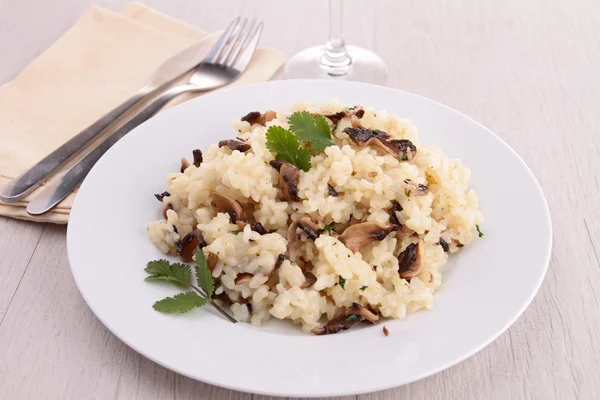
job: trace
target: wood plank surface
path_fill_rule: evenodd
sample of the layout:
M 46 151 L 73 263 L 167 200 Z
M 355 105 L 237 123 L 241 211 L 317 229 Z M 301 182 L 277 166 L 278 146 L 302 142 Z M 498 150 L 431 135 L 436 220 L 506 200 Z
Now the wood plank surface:
M 345 5 L 346 41 L 373 49 L 389 63 L 389 86 L 431 97 L 477 119 L 509 143 L 529 165 L 544 190 L 551 210 L 554 232 L 554 244 L 550 268 L 538 295 L 521 318 L 500 338 L 473 357 L 432 377 L 395 389 L 343 399 L 378 400 L 407 399 L 415 400 L 600 399 L 600 224 L 600 109 L 600 2 L 593 0 L 504 1 L 464 0 L 445 2 L 430 0 L 375 1 L 346 0 Z M 164 369 L 134 352 L 110 333 L 88 309 L 73 282 L 67 262 L 64 227 L 0 219 L 0 399 L 199 399 L 268 400 L 273 398 L 230 391 L 197 382 Z M 322 0 L 297 1 L 257 0 L 214 1 L 202 0 L 147 0 L 148 5 L 209 31 L 217 30 L 235 15 L 258 17 L 266 22 L 262 43 L 291 55 L 302 48 L 325 41 L 328 30 L 327 4 Z M 58 4 L 37 0 L 0 0 L 0 84 L 8 82 L 75 22 L 92 0 L 64 0 Z M 117 11 L 128 0 L 103 0 L 95 3 Z

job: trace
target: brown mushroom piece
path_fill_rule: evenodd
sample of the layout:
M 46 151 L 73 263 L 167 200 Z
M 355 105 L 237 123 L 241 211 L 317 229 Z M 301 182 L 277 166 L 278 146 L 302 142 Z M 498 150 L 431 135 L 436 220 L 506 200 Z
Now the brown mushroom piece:
M 164 198 L 170 196 L 170 193 L 166 191 L 163 192 L 159 194 L 154 194 L 155 198 L 159 201 L 162 202 Z
M 381 241 L 390 233 L 399 229 L 398 225 L 393 225 L 386 227 L 374 222 L 363 222 L 349 227 L 340 235 L 339 240 L 346 245 L 347 248 L 354 252 L 358 252 L 360 248 L 369 244 L 375 241 Z
M 181 163 L 180 172 L 183 173 L 190 165 L 188 160 L 184 157 L 181 158 Z
M 379 316 L 373 312 L 357 303 L 353 303 L 351 307 L 345 309 L 340 312 L 330 321 L 325 326 L 318 328 L 314 328 L 311 332 L 316 335 L 333 334 L 337 333 L 341 330 L 346 330 L 348 329 L 357 322 L 362 321 L 367 321 L 371 323 L 375 323 L 379 320 Z
M 194 166 L 199 167 L 203 161 L 203 156 L 202 151 L 198 149 L 194 149 L 193 152 L 193 162 Z
M 398 257 L 399 263 L 398 271 L 401 278 L 408 280 L 418 275 L 421 271 L 423 267 L 424 245 L 423 241 L 419 239 L 418 243 L 411 243 L 406 248 Z
M 394 201 L 392 207 L 390 211 L 390 220 L 393 225 L 401 226 L 399 225 L 401 225 L 398 218 L 397 213 L 403 211 L 403 209 L 401 205 L 396 201 Z
M 293 242 L 298 238 L 297 233 L 297 229 L 299 228 L 307 234 L 309 238 L 313 240 L 317 239 L 320 235 L 322 227 L 320 223 L 309 216 L 306 215 L 295 221 L 289 226 L 287 238 L 289 242 Z
M 449 250 L 449 246 L 447 242 L 441 237 L 440 238 L 438 244 L 441 246 L 444 252 L 448 252 Z
M 260 222 L 254 222 L 252 223 L 251 224 L 251 230 L 256 232 L 260 234 L 260 235 L 264 235 L 269 233 Z
M 405 179 L 404 182 L 406 185 L 405 189 L 405 193 L 408 197 L 419 196 L 423 196 L 428 195 L 429 191 L 427 186 L 423 184 L 416 184 L 410 179 Z
M 318 281 L 317 280 L 317 278 L 313 273 L 309 272 L 303 272 L 305 278 L 305 282 L 299 287 L 302 289 L 308 288 Z
M 244 139 L 237 137 L 233 139 L 231 139 L 223 140 L 218 143 L 218 147 L 221 148 L 227 146 L 230 150 L 234 151 L 236 150 L 242 152 L 242 153 L 248 151 L 251 147 Z
M 218 260 L 218 258 L 217 254 L 209 252 L 207 256 L 206 255 L 207 261 L 207 268 L 212 272 L 216 268 Z
M 357 105 L 349 108 L 345 108 L 339 112 L 327 114 L 323 114 L 323 116 L 331 120 L 336 125 L 342 118 L 347 117 L 361 119 L 364 115 L 365 111 L 362 107 Z
M 328 194 L 333 197 L 338 197 L 339 195 L 339 194 L 331 184 L 328 184 Z
M 187 262 L 191 262 L 198 246 L 200 247 L 204 247 L 207 245 L 203 238 L 202 234 L 199 230 L 195 229 L 187 234 L 181 239 L 178 242 L 176 246 L 176 251 L 182 261 Z
M 232 223 L 245 222 L 244 213 L 242 207 L 239 202 L 225 195 L 223 195 L 217 192 L 211 192 L 210 202 L 211 208 L 218 213 L 226 213 L 230 216 Z M 240 225 L 238 223 L 238 228 Z
M 354 143 L 362 147 L 369 145 L 380 147 L 387 152 L 402 161 L 409 161 L 414 157 L 417 151 L 416 147 L 411 141 L 406 139 L 390 140 L 391 136 L 385 132 L 380 130 L 374 130 L 358 127 L 348 127 L 342 131 L 347 134 Z
M 250 273 L 239 273 L 236 277 L 234 281 L 235 285 L 249 284 L 254 275 Z
M 251 124 L 259 124 L 264 126 L 266 123 L 276 118 L 276 112 L 272 110 L 268 110 L 263 114 L 258 111 L 254 111 L 250 112 L 241 118 L 241 120 L 247 122 Z
M 298 194 L 298 181 L 300 176 L 300 172 L 298 168 L 289 162 L 280 160 L 272 160 L 269 164 L 279 171 L 279 184 L 282 194 L 282 199 L 285 201 L 300 201 Z

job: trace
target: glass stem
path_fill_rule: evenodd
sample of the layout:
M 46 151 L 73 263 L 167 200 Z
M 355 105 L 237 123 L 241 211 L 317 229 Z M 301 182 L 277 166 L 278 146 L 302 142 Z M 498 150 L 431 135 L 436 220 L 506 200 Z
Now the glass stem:
M 329 0 L 329 11 L 330 25 L 329 40 L 326 45 L 326 50 L 321 60 L 322 67 L 328 70 L 331 75 L 342 75 L 346 74 L 352 61 L 347 51 L 343 37 L 343 0 Z

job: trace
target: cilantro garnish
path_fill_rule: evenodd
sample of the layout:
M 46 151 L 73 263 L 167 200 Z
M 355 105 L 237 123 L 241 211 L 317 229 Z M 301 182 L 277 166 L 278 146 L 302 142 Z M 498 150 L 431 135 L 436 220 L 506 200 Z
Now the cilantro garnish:
M 339 285 L 343 288 L 341 289 L 345 289 L 345 287 L 346 279 L 341 276 L 339 276 L 339 283 L 338 281 Z
M 367 289 L 369 287 L 365 285 L 366 286 L 362 286 L 360 289 L 360 291 L 363 291 Z
M 359 316 L 355 315 L 350 315 L 346 317 L 346 321 L 349 322 L 358 322 L 362 320 L 363 319 Z
M 151 275 L 144 280 L 151 281 L 169 281 L 183 287 L 192 289 L 192 291 L 180 293 L 172 297 L 167 297 L 153 304 L 153 308 L 159 312 L 168 313 L 185 313 L 195 308 L 204 306 L 208 302 L 232 322 L 238 322 L 228 314 L 211 299 L 214 292 L 214 280 L 210 271 L 207 266 L 206 258 L 201 248 L 198 247 L 196 253 L 196 264 L 195 269 L 197 285 L 190 283 L 191 273 L 191 266 L 181 263 L 171 263 L 166 260 L 162 260 L 150 261 L 144 270 Z
M 478 232 L 479 238 L 485 237 L 484 236 L 484 234 L 480 229 L 479 225 L 476 225 L 476 228 Z
M 311 168 L 311 156 L 310 151 L 306 148 L 301 146 L 297 138 L 294 134 L 280 126 L 272 126 L 267 129 L 266 136 L 267 140 L 266 145 L 270 152 L 277 153 L 276 159 L 290 162 L 292 164 L 298 168 L 306 172 Z
M 294 133 L 299 140 L 310 144 L 311 148 L 316 151 L 323 151 L 325 148 L 334 144 L 331 138 L 331 131 L 326 119 L 321 115 L 315 117 L 310 113 L 306 111 L 296 112 L 289 117 L 290 131 Z
M 233 230 L 229 232 L 235 235 L 237 235 L 241 232 L 243 231 L 240 230 Z

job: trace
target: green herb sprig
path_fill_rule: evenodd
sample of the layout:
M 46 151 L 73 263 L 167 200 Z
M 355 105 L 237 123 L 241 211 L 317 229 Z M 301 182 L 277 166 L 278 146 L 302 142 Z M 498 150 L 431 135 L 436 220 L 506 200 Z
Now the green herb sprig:
M 267 140 L 266 145 L 271 152 L 277 153 L 276 159 L 289 162 L 298 168 L 306 172 L 311 168 L 311 154 L 309 149 L 302 144 L 308 144 L 313 151 L 322 151 L 329 146 L 334 145 L 331 135 L 331 130 L 326 120 L 322 115 L 314 116 L 310 113 L 306 111 L 296 112 L 289 117 L 288 121 L 291 129 L 287 130 L 280 126 L 273 126 L 269 127 L 266 133 Z
M 485 237 L 484 236 L 484 234 L 480 229 L 479 225 L 476 225 L 476 227 L 478 234 L 479 238 Z
M 294 134 L 280 126 L 270 126 L 266 133 L 267 142 L 266 143 L 267 148 L 272 152 L 277 153 L 276 159 L 286 161 L 292 164 L 298 168 L 306 172 L 311 168 L 311 154 L 309 150 L 301 145 L 297 138 Z
M 341 277 L 343 276 L 339 276 L 339 282 L 338 280 L 339 285 L 343 288 L 341 289 L 345 289 L 346 280 L 348 279 Z
M 236 323 L 237 321 L 226 312 L 217 304 L 213 301 L 212 296 L 215 290 L 214 281 L 211 272 L 207 266 L 207 261 L 204 253 L 199 246 L 196 252 L 196 264 L 195 269 L 197 285 L 190 283 L 191 273 L 191 266 L 181 263 L 171 263 L 166 260 L 162 260 L 150 261 L 144 271 L 151 275 L 145 278 L 146 281 L 166 281 L 171 282 L 181 287 L 192 289 L 192 291 L 183 292 L 171 297 L 167 297 L 154 303 L 153 308 L 159 312 L 168 313 L 185 313 L 195 308 L 203 306 L 208 303 L 214 307 L 230 321 Z
M 290 126 L 290 131 L 293 132 L 300 141 L 310 144 L 311 148 L 316 151 L 323 151 L 325 148 L 334 144 L 331 138 L 331 131 L 326 119 L 322 115 L 314 116 L 310 113 L 306 111 L 296 112 L 290 116 L 288 121 Z

